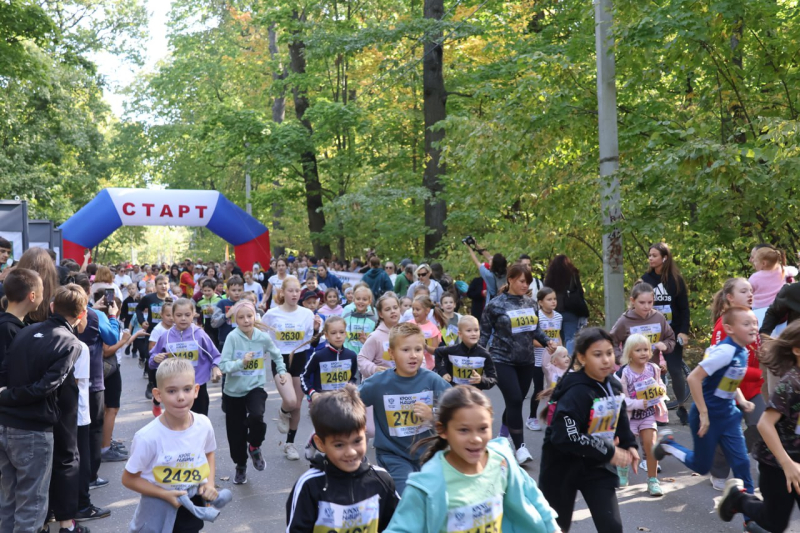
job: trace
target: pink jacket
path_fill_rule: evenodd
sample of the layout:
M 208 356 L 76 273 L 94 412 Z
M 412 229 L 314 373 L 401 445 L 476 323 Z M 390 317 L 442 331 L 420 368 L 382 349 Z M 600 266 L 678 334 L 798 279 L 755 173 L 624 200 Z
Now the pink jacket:
M 388 357 L 389 328 L 382 321 L 379 326 L 370 334 L 361 349 L 358 355 L 358 366 L 364 380 L 376 373 L 378 367 L 389 368 L 394 368 L 394 363 Z
M 770 270 L 765 270 L 757 271 L 750 276 L 749 281 L 753 289 L 753 309 L 757 309 L 769 307 L 774 301 L 778 293 L 786 282 L 783 272 L 781 268 Z

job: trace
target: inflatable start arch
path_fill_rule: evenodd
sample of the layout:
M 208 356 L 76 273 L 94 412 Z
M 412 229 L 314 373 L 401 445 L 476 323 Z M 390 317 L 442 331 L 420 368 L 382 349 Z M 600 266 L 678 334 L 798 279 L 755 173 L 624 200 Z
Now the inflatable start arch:
M 234 246 L 237 263 L 243 271 L 251 270 L 254 261 L 267 266 L 270 260 L 269 233 L 267 227 L 248 214 L 217 191 L 130 189 L 109 188 L 103 190 L 93 199 L 61 226 L 63 238 L 63 256 L 82 263 L 85 249 L 92 249 L 122 226 L 149 226 L 153 225 L 205 227 Z

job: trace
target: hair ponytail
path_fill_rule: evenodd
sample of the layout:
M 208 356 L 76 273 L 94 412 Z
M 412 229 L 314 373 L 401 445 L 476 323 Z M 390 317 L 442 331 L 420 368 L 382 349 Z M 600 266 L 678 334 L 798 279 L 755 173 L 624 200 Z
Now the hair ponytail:
M 730 306 L 730 304 L 727 297 L 733 293 L 737 284 L 741 281 L 747 282 L 747 280 L 740 277 L 727 279 L 720 290 L 713 295 L 711 306 L 711 321 L 712 327 Z
M 767 338 L 762 352 L 761 361 L 769 370 L 778 376 L 782 376 L 788 372 L 793 366 L 797 366 L 797 356 L 795 356 L 793 349 L 800 348 L 800 321 L 796 321 L 788 325 L 778 338 Z

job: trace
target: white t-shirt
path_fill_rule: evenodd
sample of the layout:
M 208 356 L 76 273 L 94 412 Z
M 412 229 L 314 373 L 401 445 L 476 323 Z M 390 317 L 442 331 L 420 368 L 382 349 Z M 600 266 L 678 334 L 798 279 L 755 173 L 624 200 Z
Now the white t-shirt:
M 216 450 L 216 443 L 213 428 L 209 419 L 204 415 L 193 413 L 194 421 L 190 427 L 182 431 L 173 431 L 166 427 L 159 418 L 153 420 L 135 434 L 132 444 L 130 456 L 124 468 L 132 474 L 141 473 L 141 477 L 156 485 L 168 490 L 187 490 L 204 482 L 210 474 L 206 454 Z
M 400 319 L 399 323 L 403 323 L 411 321 L 414 319 L 411 307 L 403 313 Z M 434 314 L 432 309 L 428 315 L 428 321 L 434 321 Z
M 289 314 L 278 307 L 268 310 L 261 321 L 270 327 L 269 335 L 282 354 L 288 354 L 310 340 L 313 335 L 314 323 L 314 315 L 312 311 L 304 307 L 299 307 Z
M 127 286 L 132 283 L 132 281 L 129 275 L 125 274 L 124 273 L 121 277 L 118 273 L 114 278 L 114 282 L 120 289 L 122 293 L 124 299 L 128 297 Z
M 277 274 L 270 277 L 267 282 L 272 285 L 271 302 L 270 308 L 274 308 L 278 306 L 275 300 L 276 291 L 282 288 L 282 283 L 283 285 L 284 280 L 280 279 Z
M 260 284 L 254 281 L 254 282 L 249 284 L 247 283 L 244 284 L 244 292 L 252 292 L 256 294 L 258 302 L 262 301 L 264 293 L 263 288 Z
M 90 376 L 90 355 L 88 346 L 84 342 L 80 342 L 82 348 L 81 353 L 74 366 L 74 376 L 77 382 L 79 394 L 78 401 L 78 426 L 88 426 L 91 422 L 89 400 Z
M 162 336 L 166 333 L 167 329 L 163 327 L 160 321 L 153 329 L 149 337 L 149 342 L 158 342 L 161 336 Z

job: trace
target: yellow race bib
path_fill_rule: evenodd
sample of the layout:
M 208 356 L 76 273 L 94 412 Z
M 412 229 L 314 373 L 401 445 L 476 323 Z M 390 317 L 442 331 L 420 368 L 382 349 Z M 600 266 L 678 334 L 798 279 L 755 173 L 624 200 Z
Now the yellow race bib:
M 413 436 L 425 430 L 422 428 L 423 422 L 414 412 L 414 404 L 419 401 L 433 408 L 433 393 L 429 391 L 420 393 L 403 395 L 386 395 L 383 397 L 386 416 L 390 436 L 401 437 Z

